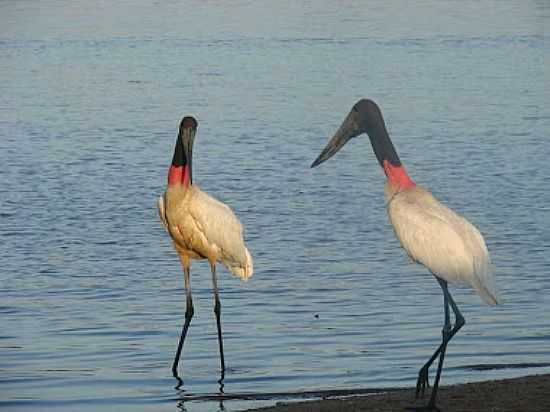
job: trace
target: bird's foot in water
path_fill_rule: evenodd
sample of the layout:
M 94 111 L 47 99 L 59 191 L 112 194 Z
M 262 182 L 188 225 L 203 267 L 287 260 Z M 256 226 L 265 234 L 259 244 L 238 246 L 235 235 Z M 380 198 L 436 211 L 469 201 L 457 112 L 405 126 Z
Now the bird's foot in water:
M 179 390 L 181 390 L 184 384 L 183 380 L 180 377 L 177 373 L 177 372 L 173 375 L 177 382 L 177 384 L 174 388 L 174 389 Z
M 420 397 L 424 397 L 426 387 L 430 388 L 429 379 L 429 369 L 427 365 L 424 365 L 420 370 L 418 376 L 416 388 L 416 393 L 415 398 L 418 399 L 420 395 Z

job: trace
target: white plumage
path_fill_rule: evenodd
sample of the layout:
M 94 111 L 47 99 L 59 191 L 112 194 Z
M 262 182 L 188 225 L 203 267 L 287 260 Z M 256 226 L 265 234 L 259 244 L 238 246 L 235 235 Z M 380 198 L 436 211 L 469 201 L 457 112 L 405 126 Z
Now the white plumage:
M 185 319 L 172 368 L 173 375 L 178 378 L 177 369 L 181 353 L 190 323 L 194 314 L 194 309 L 191 288 L 190 264 L 192 259 L 207 259 L 210 263 L 214 296 L 214 311 L 216 318 L 222 379 L 225 369 L 221 321 L 221 305 L 217 283 L 216 264 L 221 261 L 236 277 L 246 280 L 253 275 L 253 259 L 244 243 L 242 226 L 232 210 L 226 205 L 201 191 L 199 187 L 193 184 L 192 163 L 193 146 L 198 124 L 194 117 L 186 116 L 181 121 L 171 165 L 168 174 L 168 186 L 164 194 L 158 199 L 158 208 L 160 219 L 172 239 L 175 248 L 178 254 L 183 268 L 186 294 L 186 306 Z
M 192 185 L 187 188 L 183 186 L 174 186 L 167 189 L 164 195 L 159 197 L 158 208 L 161 220 L 171 237 L 178 253 L 185 256 L 189 259 L 207 259 L 212 263 L 221 262 L 237 277 L 246 280 L 253 275 L 253 263 L 251 255 L 245 245 L 242 226 L 230 207 L 205 193 L 196 185 Z
M 368 135 L 376 157 L 386 176 L 385 193 L 389 218 L 397 238 L 412 260 L 425 266 L 436 278 L 442 289 L 444 300 L 444 324 L 442 332 L 442 341 L 434 353 L 419 371 L 416 389 L 416 396 L 423 395 L 428 383 L 428 372 L 435 359 L 439 358 L 436 378 L 428 405 L 420 410 L 439 410 L 436 406 L 437 392 L 447 346 L 449 342 L 466 322 L 448 289 L 448 282 L 463 283 L 471 286 L 487 304 L 494 305 L 498 303 L 493 266 L 484 240 L 479 230 L 464 218 L 439 202 L 430 192 L 414 183 L 407 173 L 390 138 L 380 109 L 376 103 L 369 99 L 361 99 L 353 107 L 338 130 L 314 162 L 311 167 L 319 165 L 337 153 L 351 139 L 364 133 Z M 451 326 L 450 315 L 451 309 L 455 316 L 455 323 Z
M 427 190 L 417 185 L 413 187 L 401 190 L 396 186 L 386 182 L 385 189 L 388 214 L 396 235 L 402 246 L 414 262 L 420 263 L 430 270 L 434 275 L 449 282 L 470 284 L 486 303 L 493 305 L 498 303 L 498 299 L 493 274 L 494 269 L 484 240 L 479 230 L 464 218 L 441 203 Z

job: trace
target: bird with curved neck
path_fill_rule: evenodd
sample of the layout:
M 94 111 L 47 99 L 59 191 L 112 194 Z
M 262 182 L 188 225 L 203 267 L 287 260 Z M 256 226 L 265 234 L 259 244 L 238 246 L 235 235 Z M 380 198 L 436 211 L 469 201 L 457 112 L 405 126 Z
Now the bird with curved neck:
M 214 310 L 216 318 L 222 378 L 225 370 L 221 321 L 221 306 L 217 284 L 216 263 L 222 262 L 234 276 L 247 280 L 253 273 L 253 260 L 244 242 L 242 226 L 233 212 L 228 206 L 205 193 L 193 182 L 192 158 L 194 141 L 198 124 L 194 117 L 184 117 L 181 122 L 172 160 L 168 174 L 168 185 L 166 191 L 158 200 L 158 209 L 161 221 L 172 239 L 174 247 L 180 259 L 183 269 L 186 294 L 186 306 L 185 319 L 172 368 L 173 375 L 177 377 L 177 369 L 182 349 L 194 311 L 191 289 L 190 262 L 193 259 L 206 259 L 210 262 L 214 295 Z
M 452 297 L 448 289 L 448 282 L 457 282 L 469 284 L 487 304 L 493 305 L 498 303 L 492 264 L 484 239 L 479 230 L 463 217 L 441 203 L 427 190 L 416 184 L 409 176 L 399 158 L 390 138 L 380 109 L 374 101 L 367 99 L 362 99 L 355 104 L 334 136 L 310 167 L 315 167 L 333 156 L 351 139 L 364 133 L 368 135 L 376 157 L 386 176 L 385 193 L 389 218 L 397 238 L 409 256 L 414 262 L 424 265 L 437 280 L 443 292 L 444 308 L 444 323 L 441 343 L 425 365 L 420 369 L 416 386 L 416 397 L 423 396 L 429 383 L 428 371 L 433 362 L 439 357 L 437 372 L 429 403 L 417 410 L 437 410 L 436 397 L 447 346 L 451 339 L 465 323 L 464 319 Z M 451 326 L 450 317 L 450 308 L 455 316 L 455 323 Z

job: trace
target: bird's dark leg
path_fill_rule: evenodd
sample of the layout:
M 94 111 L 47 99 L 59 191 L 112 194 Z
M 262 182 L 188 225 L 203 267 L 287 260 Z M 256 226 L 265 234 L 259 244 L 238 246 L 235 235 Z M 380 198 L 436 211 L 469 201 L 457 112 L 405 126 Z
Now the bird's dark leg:
M 442 332 L 442 342 L 429 360 L 420 370 L 417 384 L 416 397 L 420 392 L 424 395 L 425 387 L 429 386 L 428 379 L 428 369 L 439 354 L 439 361 L 437 373 L 430 399 L 430 400 L 425 410 L 438 410 L 435 404 L 436 397 L 444 360 L 447 344 L 451 339 L 465 323 L 464 319 L 448 290 L 447 283 L 445 280 L 436 277 L 443 291 L 444 297 L 445 322 Z M 455 316 L 455 324 L 451 330 L 449 310 L 450 304 Z
M 443 338 L 442 342 L 440 345 L 424 366 L 420 369 L 417 381 L 416 390 L 416 399 L 420 394 L 423 398 L 425 392 L 425 388 L 430 386 L 429 383 L 429 368 L 434 361 L 440 354 L 443 348 L 445 339 L 445 331 L 450 329 L 449 304 L 447 294 L 444 293 L 444 311 L 445 319 L 444 317 Z M 440 282 L 447 282 L 436 277 L 441 286 L 443 284 Z
M 211 267 L 213 288 L 215 301 L 214 308 L 214 312 L 216 317 L 218 337 L 219 346 L 221 363 L 221 367 L 222 381 L 225 371 L 225 366 L 222 335 L 221 322 L 220 315 L 221 317 L 221 306 L 218 289 L 217 283 L 216 266 L 216 262 L 211 263 Z
M 178 378 L 177 369 L 181 353 L 186 335 L 192 318 L 194 314 L 194 309 L 193 305 L 191 288 L 190 277 L 190 273 L 189 262 L 183 258 L 181 258 L 182 263 L 184 270 L 184 277 L 186 293 L 186 304 L 185 321 L 182 330 L 173 364 L 172 369 L 173 376 Z
M 438 278 L 437 279 L 442 288 L 444 296 L 444 304 L 445 320 L 442 332 L 442 340 L 439 359 L 437 372 L 429 403 L 428 402 L 427 409 L 430 410 L 438 410 L 435 404 L 437 393 L 439 383 L 443 365 L 448 341 L 450 340 L 451 326 L 449 312 L 449 303 L 450 295 L 448 291 L 447 282 Z

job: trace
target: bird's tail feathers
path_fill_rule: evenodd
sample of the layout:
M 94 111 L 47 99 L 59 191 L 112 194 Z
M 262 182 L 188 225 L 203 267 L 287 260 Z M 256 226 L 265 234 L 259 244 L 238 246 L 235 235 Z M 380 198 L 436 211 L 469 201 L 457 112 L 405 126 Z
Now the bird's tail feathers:
M 502 302 L 499 296 L 496 288 L 495 279 L 494 272 L 495 274 L 495 268 L 493 264 L 489 261 L 490 262 L 485 262 L 477 268 L 476 273 L 476 280 L 473 285 L 477 292 L 479 294 L 483 301 L 490 305 L 496 305 Z
M 245 249 L 246 257 L 246 262 L 227 262 L 230 264 L 226 265 L 233 275 L 239 278 L 244 281 L 246 281 L 252 276 L 253 272 L 253 261 L 248 249 Z

